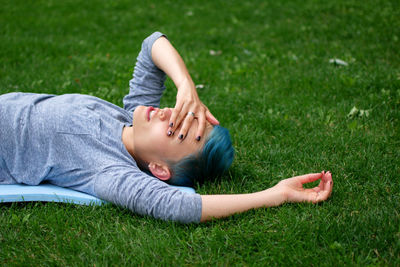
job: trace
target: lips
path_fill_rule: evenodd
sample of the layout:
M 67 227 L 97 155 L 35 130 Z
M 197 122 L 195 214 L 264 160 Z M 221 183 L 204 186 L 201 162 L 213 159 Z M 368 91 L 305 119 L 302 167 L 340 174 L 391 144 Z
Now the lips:
M 147 108 L 146 113 L 146 117 L 149 122 L 150 120 L 150 112 L 154 110 L 154 107 L 151 106 Z
M 155 108 L 150 106 L 150 107 L 147 108 L 146 113 L 146 118 L 149 122 L 153 116 L 160 110 L 159 108 Z

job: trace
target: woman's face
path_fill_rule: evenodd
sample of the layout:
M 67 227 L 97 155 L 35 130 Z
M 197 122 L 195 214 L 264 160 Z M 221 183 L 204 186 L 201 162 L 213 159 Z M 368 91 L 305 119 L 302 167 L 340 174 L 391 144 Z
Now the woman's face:
M 196 132 L 199 125 L 197 119 L 193 120 L 192 124 L 188 132 L 186 137 L 182 140 L 178 138 L 178 135 L 180 128 L 176 129 L 175 134 L 171 136 L 167 136 L 167 132 L 169 120 L 172 113 L 172 108 L 167 108 L 161 109 L 143 106 L 138 106 L 135 110 L 133 116 L 133 143 L 135 155 L 145 162 L 151 162 L 153 161 L 167 163 L 166 161 L 178 161 L 188 155 L 200 150 L 204 144 L 204 141 L 212 129 L 212 125 L 208 124 L 204 133 L 201 141 L 196 141 Z

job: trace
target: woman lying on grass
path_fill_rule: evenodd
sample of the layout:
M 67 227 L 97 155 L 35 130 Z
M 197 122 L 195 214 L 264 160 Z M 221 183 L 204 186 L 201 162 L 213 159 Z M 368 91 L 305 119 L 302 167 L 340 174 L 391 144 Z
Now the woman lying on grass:
M 201 222 L 256 208 L 276 206 L 286 202 L 318 202 L 326 200 L 332 191 L 332 178 L 329 172 L 315 173 L 283 180 L 270 189 L 250 194 L 226 195 L 202 195 L 183 192 L 166 184 L 192 186 L 198 182 L 220 175 L 229 168 L 233 159 L 233 150 L 228 131 L 223 128 L 199 99 L 193 82 L 179 54 L 161 33 L 156 32 L 144 40 L 135 66 L 133 78 L 130 82 L 130 93 L 123 98 L 124 109 L 95 97 L 76 94 L 56 96 L 39 94 L 11 93 L 0 96 L 0 184 L 22 184 L 35 185 L 46 182 L 84 192 L 128 208 L 137 213 L 150 215 L 156 218 L 186 222 Z M 175 108 L 158 108 L 163 91 L 166 74 L 172 79 L 178 90 Z M 320 180 L 320 185 L 312 189 L 304 189 L 303 184 Z

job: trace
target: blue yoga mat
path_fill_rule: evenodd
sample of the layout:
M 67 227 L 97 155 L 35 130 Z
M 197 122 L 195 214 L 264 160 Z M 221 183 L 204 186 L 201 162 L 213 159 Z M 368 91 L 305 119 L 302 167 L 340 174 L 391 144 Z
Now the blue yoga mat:
M 82 205 L 101 205 L 107 202 L 91 195 L 70 189 L 57 186 L 49 184 L 42 184 L 37 186 L 21 185 L 0 185 L 0 203 L 4 202 L 22 202 L 35 201 L 58 202 L 70 203 Z M 195 193 L 195 189 L 188 187 L 172 186 L 182 191 L 190 193 Z

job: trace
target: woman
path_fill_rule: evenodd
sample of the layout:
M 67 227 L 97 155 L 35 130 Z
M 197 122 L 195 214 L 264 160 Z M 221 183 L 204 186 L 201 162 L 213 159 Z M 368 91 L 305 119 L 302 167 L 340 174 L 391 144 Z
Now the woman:
M 228 195 L 204 195 L 185 193 L 169 186 L 165 182 L 180 185 L 192 185 L 196 182 L 219 175 L 229 167 L 233 159 L 233 151 L 229 135 L 199 99 L 193 82 L 180 56 L 163 34 L 156 32 L 144 40 L 135 68 L 129 94 L 124 97 L 124 109 L 95 97 L 77 94 L 60 96 L 22 93 L 13 93 L 0 96 L 0 184 L 24 184 L 35 185 L 46 182 L 84 192 L 128 208 L 137 213 L 150 215 L 156 218 L 186 222 L 200 222 L 227 216 L 254 208 L 276 206 L 286 202 L 319 202 L 327 199 L 332 191 L 332 175 L 328 172 L 304 175 L 284 180 L 272 188 L 252 194 Z M 175 108 L 158 109 L 166 74 L 172 79 L 178 90 Z M 312 189 L 303 189 L 302 184 L 320 180 L 320 185 Z

